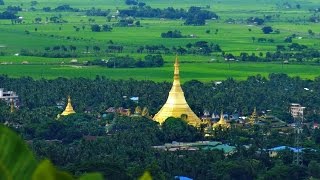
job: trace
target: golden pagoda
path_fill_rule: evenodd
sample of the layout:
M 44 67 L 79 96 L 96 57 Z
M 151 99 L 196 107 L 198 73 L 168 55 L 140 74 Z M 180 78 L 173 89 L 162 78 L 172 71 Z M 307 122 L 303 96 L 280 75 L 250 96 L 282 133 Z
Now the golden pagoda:
M 179 67 L 178 57 L 177 56 L 175 61 L 174 68 L 174 79 L 173 84 L 166 102 L 159 112 L 155 115 L 153 119 L 161 124 L 169 117 L 173 117 L 178 118 L 184 117 L 188 124 L 198 127 L 200 126 L 201 122 L 201 121 L 191 109 L 187 103 L 182 89 L 180 84 Z
M 255 107 L 253 112 L 249 119 L 249 124 L 253 125 L 256 121 L 257 120 L 257 116 L 256 107 Z
M 223 111 L 221 111 L 220 119 L 217 123 L 216 122 L 213 126 L 214 129 L 220 126 L 222 128 L 229 128 L 230 127 L 230 123 L 227 123 L 224 118 Z
M 65 116 L 76 113 L 73 108 L 71 103 L 71 99 L 69 95 L 68 97 L 68 101 L 67 105 L 65 109 L 62 113 L 61 115 Z

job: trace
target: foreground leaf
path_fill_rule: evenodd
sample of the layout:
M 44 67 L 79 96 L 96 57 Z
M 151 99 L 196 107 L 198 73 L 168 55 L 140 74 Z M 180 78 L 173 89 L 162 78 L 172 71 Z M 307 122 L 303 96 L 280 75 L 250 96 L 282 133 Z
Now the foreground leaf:
M 36 167 L 37 163 L 32 153 L 28 148 L 24 141 L 14 132 L 8 128 L 3 125 L 0 125 L 0 179 L 7 179 L 18 180 L 31 179 L 32 174 Z
M 152 178 L 151 174 L 147 171 L 145 172 L 144 173 L 139 179 L 140 180 L 152 180 Z

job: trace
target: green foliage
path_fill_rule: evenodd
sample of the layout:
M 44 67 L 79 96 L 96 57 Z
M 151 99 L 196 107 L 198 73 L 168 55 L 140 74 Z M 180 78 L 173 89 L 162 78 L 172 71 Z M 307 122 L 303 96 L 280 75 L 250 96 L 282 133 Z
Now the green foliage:
M 92 24 L 94 25 L 91 25 L 91 30 L 94 32 L 100 32 L 101 30 L 101 29 L 100 25 L 96 24 Z
M 320 163 L 317 163 L 317 162 L 313 160 L 313 161 L 310 162 L 308 166 L 308 172 L 311 177 L 316 178 L 320 178 Z
M 152 180 L 152 178 L 149 172 L 147 171 L 138 179 L 141 180 Z
M 176 118 L 170 117 L 163 123 L 162 128 L 164 136 L 166 142 L 178 141 L 179 142 L 190 142 L 198 140 L 201 138 L 201 135 L 196 128 L 187 124 L 187 122 L 179 118 Z
M 31 179 L 33 173 L 36 168 L 37 163 L 30 150 L 28 149 L 26 144 L 21 140 L 19 136 L 1 124 L 0 127 L 0 179 L 12 179 L 16 180 L 21 179 Z
M 50 180 L 71 180 L 75 179 L 67 172 L 58 171 L 49 160 L 45 160 L 38 164 L 34 157 L 32 153 L 28 148 L 23 140 L 18 137 L 13 131 L 2 125 L 0 125 L 0 179 L 9 179 L 18 180 L 22 179 L 43 180 L 43 179 Z M 103 178 L 101 174 L 95 173 L 93 174 L 87 174 L 80 178 L 86 180 L 102 180 Z
M 32 180 L 43 180 L 41 179 L 52 180 L 60 179 L 63 180 L 71 180 L 73 179 L 72 176 L 64 172 L 60 172 L 55 169 L 55 168 L 49 160 L 43 160 L 38 166 L 34 172 L 32 176 Z
M 264 34 L 271 34 L 269 33 L 273 32 L 273 28 L 270 26 L 266 26 L 261 29 L 262 30 Z

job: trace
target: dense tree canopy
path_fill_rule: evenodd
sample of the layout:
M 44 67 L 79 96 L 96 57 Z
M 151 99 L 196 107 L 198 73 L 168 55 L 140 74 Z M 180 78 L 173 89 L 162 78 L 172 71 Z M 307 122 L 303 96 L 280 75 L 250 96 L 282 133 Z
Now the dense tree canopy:
M 182 175 L 198 179 L 207 179 L 213 177 L 217 179 L 254 179 L 259 178 L 268 179 L 276 177 L 280 178 L 285 176 L 294 179 L 301 179 L 312 176 L 317 178 L 320 154 L 314 151 L 304 151 L 304 168 L 299 168 L 291 165 L 293 155 L 290 151 L 281 153 L 277 158 L 270 158 L 264 150 L 268 148 L 280 145 L 293 145 L 293 136 L 276 131 L 267 126 L 263 128 L 256 126 L 251 128 L 235 127 L 227 131 L 220 129 L 215 130 L 213 137 L 205 138 L 201 129 L 197 129 L 188 125 L 182 119 L 168 118 L 160 129 L 159 124 L 147 118 L 136 116 L 131 117 L 115 115 L 102 116 L 108 107 L 123 107 L 132 109 L 138 105 L 143 106 L 148 106 L 152 115 L 156 112 L 166 99 L 171 83 L 157 83 L 149 81 L 121 80 L 110 80 L 97 76 L 95 80 L 91 80 L 80 78 L 76 79 L 34 80 L 27 78 L 12 79 L 5 76 L 0 76 L 0 84 L 7 89 L 16 91 L 20 97 L 21 108 L 10 114 L 10 107 L 2 101 L 0 105 L 0 122 L 5 123 L 21 134 L 28 142 L 39 159 L 48 158 L 57 166 L 64 170 L 68 170 L 76 176 L 85 172 L 100 171 L 107 177 L 116 177 L 118 179 L 138 178 L 145 170 L 149 170 L 155 179 L 169 179 L 177 175 Z M 196 81 L 186 82 L 183 86 L 187 100 L 195 112 L 202 112 L 204 108 L 217 111 L 223 109 L 231 113 L 236 110 L 241 113 L 249 114 L 255 106 L 260 110 L 268 109 L 280 116 L 282 111 L 286 113 L 290 102 L 302 102 L 307 106 L 306 113 L 306 120 L 318 120 L 319 108 L 319 96 L 320 82 L 318 77 L 315 81 L 292 78 L 282 74 L 271 74 L 268 79 L 258 76 L 239 82 L 229 79 L 218 85 Z M 218 140 L 236 146 L 238 152 L 229 156 L 224 156 L 223 152 L 218 150 L 206 151 L 179 151 L 171 152 L 156 150 L 151 146 L 160 145 L 173 141 L 195 141 L 197 140 Z M 65 101 L 66 95 L 71 95 L 76 114 L 55 119 L 62 110 L 55 106 L 57 102 Z M 320 129 L 308 133 L 305 129 L 302 141 L 304 145 L 318 149 L 320 140 Z M 138 104 L 123 96 L 139 96 Z M 313 91 L 305 91 L 305 86 Z M 249 149 L 242 146 L 250 144 Z

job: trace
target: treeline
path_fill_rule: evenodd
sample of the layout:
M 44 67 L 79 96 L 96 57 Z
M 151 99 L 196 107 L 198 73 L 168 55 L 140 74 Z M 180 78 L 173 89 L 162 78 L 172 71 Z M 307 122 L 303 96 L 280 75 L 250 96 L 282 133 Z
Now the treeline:
M 40 57 L 59 58 L 63 58 L 78 57 L 78 54 L 76 53 L 77 47 L 72 45 L 68 46 L 62 45 L 60 46 L 46 47 L 45 46 L 44 51 L 33 49 L 21 49 L 19 54 L 22 56 L 36 56 Z
M 250 77 L 245 81 L 237 81 L 230 79 L 224 81 L 219 86 L 211 83 L 203 83 L 195 80 L 187 82 L 182 86 L 187 100 L 192 109 L 196 112 L 203 112 L 205 109 L 211 112 L 220 112 L 222 108 L 226 112 L 234 113 L 235 110 L 241 114 L 250 114 L 256 106 L 258 110 L 272 110 L 273 112 L 281 110 L 285 114 L 291 102 L 297 102 L 308 105 L 305 114 L 306 119 L 312 121 L 319 121 L 320 117 L 320 97 L 318 96 L 320 89 L 320 77 L 313 80 L 303 80 L 297 77 L 291 78 L 283 74 L 271 74 L 267 79 L 260 76 Z M 149 107 L 150 114 L 155 114 L 164 103 L 171 87 L 171 82 L 156 83 L 151 81 L 139 81 L 133 80 L 121 81 L 109 80 L 104 77 L 97 76 L 95 80 L 90 80 L 81 78 L 73 79 L 60 78 L 53 80 L 34 80 L 27 78 L 12 79 L 5 76 L 0 76 L 0 84 L 7 89 L 16 91 L 20 98 L 22 106 L 32 109 L 44 106 L 48 107 L 53 106 L 62 99 L 70 95 L 73 97 L 73 104 L 78 112 L 82 112 L 88 108 L 103 112 L 109 107 L 118 107 L 133 108 L 138 105 L 128 99 L 124 99 L 123 96 L 139 96 L 139 105 L 142 107 Z M 304 88 L 310 89 L 308 92 Z
M 199 7 L 190 7 L 187 11 L 183 9 L 175 9 L 171 7 L 165 8 L 167 9 L 151 8 L 150 6 L 147 6 L 143 7 L 133 7 L 130 9 L 122 10 L 118 11 L 120 12 L 120 16 L 124 17 L 128 16 L 135 17 L 139 17 L 160 18 L 175 19 L 179 19 L 181 18 L 186 20 L 185 23 L 187 25 L 205 25 L 205 20 L 212 19 L 218 19 L 218 16 L 213 12 L 205 10 L 203 10 Z
M 210 43 L 206 41 L 198 41 L 194 43 L 188 43 L 185 47 L 179 46 L 180 47 L 175 47 L 175 46 L 170 49 L 171 48 L 166 47 L 163 45 L 152 45 L 140 46 L 137 50 L 138 53 L 142 53 L 146 51 L 147 53 L 154 54 L 164 54 L 177 53 L 181 55 L 188 54 L 194 54 L 209 55 L 214 52 L 222 52 L 221 48 L 220 47 L 218 44 Z
M 103 66 L 111 68 L 129 68 L 140 67 L 138 68 L 147 67 L 162 67 L 164 63 L 164 61 L 161 55 L 148 55 L 144 57 L 144 60 L 138 59 L 134 59 L 133 57 L 127 56 L 123 56 L 113 57 L 108 60 L 102 60 L 100 59 L 92 61 L 89 61 L 85 64 L 88 65 L 94 65 Z
M 43 9 L 42 10 L 46 12 L 61 12 L 65 11 L 72 12 L 86 12 L 84 13 L 88 16 L 105 16 L 105 17 L 109 15 L 111 11 L 110 9 L 106 10 L 103 10 L 99 8 L 92 7 L 91 9 L 85 10 L 81 10 L 77 8 L 74 8 L 67 4 L 58 6 L 57 7 L 52 9 L 51 7 L 43 7 Z
M 15 13 L 9 12 L 7 11 L 3 11 L 5 12 L 0 12 L 0 19 L 17 19 L 17 17 Z
M 105 31 L 103 32 L 108 32 L 112 31 L 113 28 L 109 25 L 107 24 L 102 25 L 94 24 L 90 26 L 92 27 L 91 28 L 92 32 L 100 32 Z
M 126 19 L 121 19 L 116 23 L 113 24 L 113 26 L 120 27 L 135 27 L 133 26 L 137 27 L 141 27 L 141 25 L 140 21 L 134 21 L 134 19 L 128 18 L 124 18 Z
M 147 4 L 143 2 L 139 2 L 138 0 L 127 0 L 125 1 L 126 5 L 134 5 L 135 6 L 136 5 L 140 7 L 142 7 L 146 5 Z
M 19 17 L 16 14 L 20 11 L 22 11 L 22 8 L 19 6 L 8 6 L 4 12 L 0 12 L 0 19 L 16 19 Z
M 173 30 L 175 31 L 170 31 L 162 33 L 161 32 L 161 37 L 164 38 L 184 38 L 188 36 L 183 36 L 181 32 L 177 30 Z
M 231 60 L 252 61 L 262 61 L 266 62 L 275 61 L 297 61 L 295 62 L 311 61 L 319 63 L 320 61 L 320 51 L 318 50 L 313 49 L 309 48 L 305 45 L 302 45 L 298 43 L 292 43 L 286 46 L 284 45 L 277 45 L 276 48 L 276 52 L 266 52 L 264 55 L 261 51 L 258 55 L 254 53 L 250 54 L 246 52 L 241 52 L 239 56 L 236 56 L 230 53 L 223 54 L 226 60 Z
M 78 12 L 82 11 L 80 9 L 71 7 L 69 4 L 62 4 L 64 5 L 57 6 L 57 7 L 53 9 L 50 7 L 43 7 L 43 11 L 48 12 L 53 12 L 51 11 L 60 12 L 66 11 L 71 12 Z
M 93 7 L 89 10 L 86 10 L 85 12 L 87 16 L 103 16 L 105 17 L 109 15 L 111 11 L 110 9 L 106 10 L 104 10 L 97 8 Z

